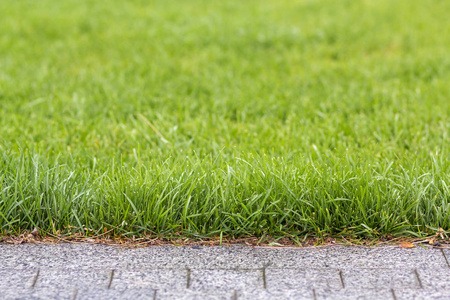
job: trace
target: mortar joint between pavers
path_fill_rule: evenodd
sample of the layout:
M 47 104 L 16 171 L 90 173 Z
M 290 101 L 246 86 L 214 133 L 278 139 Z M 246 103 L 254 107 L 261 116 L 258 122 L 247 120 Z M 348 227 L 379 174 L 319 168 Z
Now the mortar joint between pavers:
M 108 284 L 107 289 L 110 289 L 111 287 L 114 276 L 115 270 L 113 270 L 115 269 L 111 270 L 110 276 Z
M 446 262 L 448 267 L 450 268 L 450 263 L 443 249 L 440 249 L 443 256 Z
M 391 288 L 391 290 L 392 296 L 394 300 L 398 300 L 397 299 L 394 289 Z
M 75 289 L 72 299 L 72 300 L 76 300 L 78 293 L 78 289 Z
M 38 278 L 40 274 L 40 269 L 38 269 L 34 278 L 33 279 L 32 283 L 31 288 L 34 289 L 37 282 Z
M 188 289 L 190 288 L 191 274 L 191 270 L 188 268 L 186 268 L 187 275 L 186 276 L 186 288 Z
M 345 283 L 344 281 L 342 269 L 339 269 L 339 275 L 343 290 L 344 288 L 345 290 Z
M 418 272 L 417 269 L 414 269 L 414 273 L 417 281 L 420 288 L 421 289 L 423 289 L 422 281 L 421 280 Z
M 264 289 L 267 289 L 267 280 L 266 273 L 266 269 L 264 266 L 261 270 L 262 274 L 263 286 Z

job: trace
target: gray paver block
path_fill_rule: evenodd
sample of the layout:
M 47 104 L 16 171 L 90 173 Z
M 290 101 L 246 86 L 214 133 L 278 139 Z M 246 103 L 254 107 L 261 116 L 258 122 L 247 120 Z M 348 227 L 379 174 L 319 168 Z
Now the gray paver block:
M 264 288 L 262 270 L 191 270 L 190 277 L 190 283 L 189 288 L 193 290 L 236 290 L 252 288 Z
M 39 268 L 44 269 L 57 268 L 75 268 L 80 269 L 101 268 L 106 265 L 112 269 L 155 269 L 166 268 L 171 269 L 176 268 L 183 269 L 187 268 L 222 269 L 257 269 L 264 266 L 265 261 L 256 255 L 254 247 L 235 246 L 209 247 L 182 247 L 170 246 L 150 247 L 135 249 L 120 248 L 106 245 L 80 244 L 39 245 L 27 244 L 22 245 L 1 245 L 0 258 L 2 262 L 1 268 Z
M 374 248 L 338 246 L 319 248 L 260 248 L 240 246 L 224 247 L 153 247 L 142 249 L 127 249 L 101 245 L 75 244 L 45 245 L 28 244 L 22 245 L 0 245 L 0 299 L 72 299 L 77 288 L 80 297 L 118 299 L 154 297 L 154 287 L 158 288 L 157 299 L 232 299 L 236 296 L 249 299 L 267 298 L 292 299 L 309 298 L 314 291 L 317 299 L 330 298 L 360 299 L 393 298 L 389 288 L 393 287 L 398 299 L 427 299 L 432 297 L 450 300 L 449 273 L 450 268 L 443 253 L 450 257 L 450 250 L 414 248 L 404 249 L 393 247 L 380 247 Z M 346 287 L 337 289 L 336 269 L 341 269 Z M 415 288 L 420 284 L 416 276 L 409 276 L 415 268 L 418 273 L 423 289 Z M 112 268 L 116 271 L 112 284 L 113 289 L 108 290 Z M 30 286 L 39 268 L 35 289 L 23 289 Z M 186 268 L 190 268 L 189 279 L 191 289 L 185 289 L 187 278 Z M 265 282 L 268 289 L 264 291 L 263 266 L 265 270 Z M 323 268 L 330 272 L 316 273 Z
M 266 269 L 266 280 L 268 289 L 301 289 L 322 288 L 339 289 L 343 288 L 339 272 L 337 269 Z
M 220 246 L 218 247 L 186 247 L 184 253 L 186 260 L 187 267 L 191 269 L 260 269 L 267 263 L 257 255 L 254 247 L 236 246 Z
M 146 269 L 160 269 L 164 268 L 169 269 L 175 269 L 173 268 L 184 269 L 187 267 L 183 247 L 165 246 L 159 247 L 150 247 L 135 249 L 131 249 L 123 248 L 119 250 L 117 263 L 118 265 L 118 269 L 125 269 L 130 270 L 135 269 L 139 270 Z
M 161 247 L 150 247 L 138 249 L 122 249 L 119 253 L 118 267 L 143 269 L 166 268 L 176 268 L 183 269 L 187 268 L 194 269 L 257 269 L 264 266 L 264 262 L 255 255 L 255 250 L 251 247 L 235 246 L 225 247 L 227 246 L 217 247 L 185 247 L 163 246 Z
M 187 280 L 187 270 L 177 269 L 160 269 L 158 270 L 132 271 L 120 270 L 114 272 L 111 288 L 119 290 L 130 289 L 137 289 L 141 288 L 148 289 L 182 289 L 186 288 Z
M 394 290 L 395 296 L 396 296 L 396 300 L 416 300 L 443 299 L 450 299 L 450 290 L 427 290 L 424 289 L 420 290 Z
M 419 247 L 411 249 L 405 249 L 397 247 L 374 247 L 336 246 L 328 246 L 330 247 L 312 248 L 272 248 L 268 247 L 264 248 L 256 248 L 255 253 L 260 259 L 268 264 L 268 268 L 336 268 L 340 269 L 347 268 L 409 268 L 413 269 L 419 267 L 445 267 L 447 264 L 444 256 L 440 250 Z
M 389 290 L 364 289 L 363 290 L 359 289 L 351 289 L 333 290 L 329 289 L 321 290 L 315 289 L 315 295 L 317 300 L 324 299 L 344 299 L 348 300 L 355 299 L 361 300 L 365 299 L 370 300 L 376 300 L 378 299 L 383 300 L 394 299 L 392 292 Z
M 174 299 L 183 300 L 230 300 L 234 299 L 235 293 L 234 291 L 217 291 L 211 292 L 199 291 L 195 291 L 186 289 L 178 291 L 164 290 L 158 290 L 156 293 L 156 299 L 161 300 L 167 299 L 170 300 Z
M 146 289 L 130 289 L 121 291 L 117 290 L 94 289 L 90 290 L 80 290 L 77 292 L 76 299 L 79 300 L 89 300 L 93 299 L 98 300 L 107 300 L 124 299 L 122 300 L 131 299 L 144 299 L 153 300 L 156 294 L 156 290 Z
M 419 282 L 413 270 L 409 269 L 355 269 L 351 270 L 347 269 L 342 271 L 345 288 L 352 289 L 386 289 L 397 288 L 401 289 L 403 288 L 407 289 L 420 288 Z
M 257 300 L 314 300 L 314 293 L 312 289 L 300 289 L 290 290 L 286 289 L 282 290 L 277 290 L 271 289 L 273 290 L 255 289 L 247 289 L 249 290 L 244 290 L 237 292 L 237 299 L 242 300 L 240 299 Z
M 23 289 L 32 287 L 35 278 L 38 270 L 32 269 L 25 270 L 23 269 L 0 269 L 0 288 L 23 288 Z
M 450 268 L 447 267 L 443 268 L 421 269 L 416 269 L 421 282 L 423 289 L 441 289 L 450 290 Z
M 439 249 L 434 249 L 418 247 L 411 249 L 405 249 L 397 247 L 375 247 L 371 248 L 363 247 L 341 246 L 326 248 L 327 254 L 327 267 L 339 268 L 343 269 L 364 268 L 391 268 L 395 269 L 400 268 L 404 269 L 445 267 L 447 264 L 443 255 Z
M 425 249 L 421 248 L 407 249 L 388 247 L 376 247 L 372 248 L 362 247 L 338 246 L 319 248 L 283 248 L 231 246 L 213 247 L 176 247 L 172 246 L 152 247 L 137 249 L 126 249 L 103 245 L 79 244 L 39 245 L 26 244 L 22 245 L 1 245 L 0 260 L 3 268 L 93 268 L 100 268 L 106 265 L 113 269 L 144 269 L 171 268 L 237 269 L 257 269 L 269 264 L 269 268 L 401 268 L 409 268 L 442 267 L 448 266 L 443 254 L 439 249 Z M 447 256 L 450 256 L 450 252 L 446 250 Z
M 47 300 L 53 299 L 64 300 L 72 300 L 74 297 L 74 290 L 66 290 L 44 289 L 0 289 L 0 299 L 5 300 L 40 300 L 38 299 Z
M 39 275 L 36 282 L 35 287 L 40 288 L 67 289 L 107 289 L 110 282 L 111 270 L 99 269 L 101 270 L 78 270 L 68 269 L 62 270 L 50 269 L 44 269 L 39 271 Z
M 310 247 L 306 248 L 283 248 L 263 247 L 255 248 L 255 255 L 269 268 L 323 268 L 327 267 L 327 253 L 325 248 L 314 248 Z
M 21 268 L 25 269 L 32 268 L 75 268 L 79 269 L 83 268 L 87 269 L 99 267 L 107 266 L 115 269 L 118 261 L 118 249 L 114 246 L 86 244 L 67 244 L 54 245 L 44 244 L 35 245 L 33 244 L 9 245 L 1 245 L 0 258 L 1 264 L 0 268 Z

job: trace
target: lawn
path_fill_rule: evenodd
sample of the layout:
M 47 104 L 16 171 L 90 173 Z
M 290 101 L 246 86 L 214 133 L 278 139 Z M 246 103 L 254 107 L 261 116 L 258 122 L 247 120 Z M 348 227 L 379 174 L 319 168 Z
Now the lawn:
M 306 236 L 340 236 L 377 238 L 383 236 L 428 236 L 440 229 L 450 230 L 450 34 L 450 1 L 388 0 L 289 0 L 209 1 L 205 0 L 139 1 L 15 0 L 0 3 L 0 235 L 15 235 L 38 226 L 43 234 L 83 232 L 93 235 L 109 230 L 121 236 L 244 237 L 273 236 L 299 238 Z

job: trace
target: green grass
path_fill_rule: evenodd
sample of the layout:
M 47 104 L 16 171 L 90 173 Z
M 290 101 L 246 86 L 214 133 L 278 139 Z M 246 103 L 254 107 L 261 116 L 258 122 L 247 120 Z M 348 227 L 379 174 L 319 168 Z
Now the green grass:
M 440 228 L 450 231 L 450 98 L 450 37 L 449 0 L 316 1 L 312 0 L 186 1 L 83 1 L 17 0 L 0 2 L 0 228 L 1 234 L 14 234 L 37 227 L 48 233 L 81 231 L 85 229 L 94 234 L 113 227 L 115 234 L 130 235 L 156 234 L 162 236 L 259 236 L 350 235 L 361 237 L 428 235 Z

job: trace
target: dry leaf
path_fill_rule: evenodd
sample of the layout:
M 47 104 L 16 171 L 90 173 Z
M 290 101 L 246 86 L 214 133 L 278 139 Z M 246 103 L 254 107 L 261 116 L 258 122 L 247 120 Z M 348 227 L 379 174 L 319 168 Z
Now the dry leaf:
M 427 240 L 430 245 L 434 245 L 436 243 L 436 239 L 434 238 L 431 238 L 427 239 Z
M 400 248 L 413 248 L 416 246 L 410 242 L 401 242 L 399 245 Z
M 444 239 L 444 236 L 447 237 L 446 234 L 445 230 L 442 228 L 438 228 L 438 232 L 437 235 L 438 235 L 442 238 L 440 239 Z
M 335 244 L 336 243 L 334 239 L 329 236 L 326 238 L 326 242 L 328 243 Z
M 39 236 L 39 229 L 35 227 L 33 231 L 32 230 L 31 235 L 35 236 L 33 237 Z

